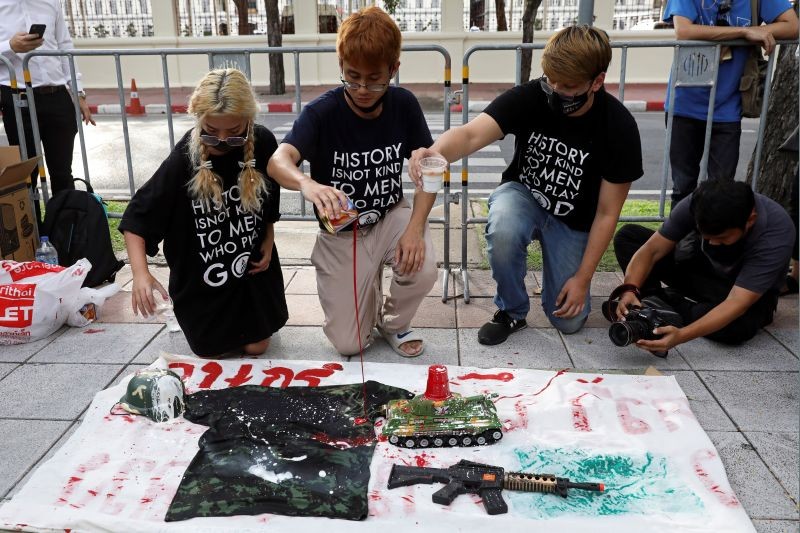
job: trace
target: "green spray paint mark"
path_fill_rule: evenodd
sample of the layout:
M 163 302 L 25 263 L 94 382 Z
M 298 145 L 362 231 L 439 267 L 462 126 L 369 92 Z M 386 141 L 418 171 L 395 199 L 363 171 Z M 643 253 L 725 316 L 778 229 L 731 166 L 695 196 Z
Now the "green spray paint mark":
M 551 518 L 563 515 L 598 516 L 629 514 L 665 514 L 684 513 L 699 514 L 704 508 L 702 501 L 681 479 L 671 473 L 666 457 L 658 457 L 648 453 L 637 455 L 595 455 L 580 449 L 540 449 L 535 447 L 527 449 L 515 449 L 522 472 L 554 474 L 578 482 L 597 482 L 605 484 L 605 493 L 577 490 L 571 490 L 567 499 L 551 494 L 508 492 L 504 494 L 516 511 L 535 519 Z

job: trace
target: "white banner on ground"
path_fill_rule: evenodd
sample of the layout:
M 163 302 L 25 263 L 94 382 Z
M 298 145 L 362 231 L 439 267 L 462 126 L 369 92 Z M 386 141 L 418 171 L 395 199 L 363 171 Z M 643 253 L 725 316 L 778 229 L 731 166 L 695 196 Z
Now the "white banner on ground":
M 203 518 L 167 523 L 163 519 L 184 472 L 197 451 L 198 438 L 207 428 L 181 419 L 159 425 L 143 417 L 109 415 L 109 410 L 125 392 L 127 381 L 97 394 L 79 429 L 52 458 L 40 467 L 15 497 L 0 509 L 0 527 L 24 530 L 58 530 L 147 532 L 164 531 L 242 531 L 269 528 L 276 530 L 398 531 L 402 528 L 435 532 L 493 530 L 520 532 L 543 526 L 561 531 L 656 532 L 754 532 L 754 528 L 730 486 L 714 446 L 696 420 L 681 389 L 673 377 L 594 374 L 516 369 L 480 369 L 450 366 L 450 389 L 463 395 L 495 392 L 497 411 L 505 427 L 505 437 L 497 444 L 479 447 L 414 450 L 398 448 L 381 439 L 372 460 L 369 499 L 370 516 L 364 522 L 269 515 Z M 386 489 L 392 464 L 445 468 L 463 459 L 494 465 L 513 471 L 554 474 L 574 481 L 605 483 L 606 491 L 601 494 L 572 490 L 566 499 L 556 495 L 502 491 L 510 509 L 507 514 L 488 516 L 477 495 L 461 495 L 447 508 L 430 501 L 440 484 Z M 166 354 L 153 365 L 170 367 L 185 379 L 188 392 L 252 384 L 279 387 L 360 383 L 362 370 L 357 363 L 263 360 L 212 361 Z M 366 363 L 366 378 L 423 393 L 428 372 L 425 366 Z

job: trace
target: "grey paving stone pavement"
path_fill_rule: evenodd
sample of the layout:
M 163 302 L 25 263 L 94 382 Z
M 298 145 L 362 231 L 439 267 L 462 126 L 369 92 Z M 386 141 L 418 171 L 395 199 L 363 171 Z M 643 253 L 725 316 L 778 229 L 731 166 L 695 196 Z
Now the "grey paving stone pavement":
M 72 422 L 64 421 L 40 420 L 0 420 L 0 435 L 2 435 L 2 446 L 0 446 L 0 496 L 5 496 L 8 492 L 27 471 L 30 467 L 38 461 L 62 435 Z
M 0 380 L 7 375 L 19 365 L 15 363 L 0 363 Z
M 798 336 L 798 328 L 774 328 L 770 327 L 766 330 L 797 357 L 800 352 L 800 339 Z
M 564 347 L 563 341 L 557 331 L 552 328 L 529 328 L 513 333 L 506 342 L 493 346 L 486 346 L 479 343 L 477 338 L 478 328 L 467 328 L 459 329 L 458 336 L 461 365 L 484 368 L 510 368 L 561 369 L 574 367 Z
M 760 372 L 699 372 L 699 375 L 739 429 L 745 431 L 761 431 L 798 432 L 798 373 Z
M 796 520 L 795 521 L 777 520 L 753 520 L 753 523 L 758 533 L 796 533 L 800 532 L 800 522 Z
M 29 363 L 16 369 L 0 382 L 0 418 L 15 418 L 73 420 L 88 406 L 95 393 L 105 388 L 123 367 L 123 365 L 59 364 L 35 364 Z
M 88 363 L 129 363 L 139 352 L 158 332 L 163 326 L 159 324 L 122 324 L 104 323 L 102 324 L 93 324 L 85 328 L 71 328 L 42 349 L 31 358 L 29 362 Z
M 797 519 L 797 507 L 784 489 L 760 459 L 753 448 L 739 432 L 707 432 L 715 446 L 725 467 L 728 478 L 739 500 L 751 518 Z
M 713 370 L 796 371 L 800 368 L 800 364 L 795 356 L 773 337 L 762 330 L 751 340 L 741 345 L 733 346 L 726 345 L 703 339 L 697 339 L 676 348 L 694 370 Z
M 24 362 L 65 332 L 69 328 L 63 327 L 46 338 L 32 342 L 23 344 L 3 346 L 0 350 L 0 362 Z
M 76 421 L 70 426 L 68 428 L 49 449 L 45 455 L 34 465 L 30 468 L 23 478 L 16 483 L 8 492 L 6 496 L 10 498 L 14 496 L 27 482 L 39 466 L 43 464 L 53 456 L 64 445 L 80 426 L 80 421 Z M 58 424 L 62 424 L 62 422 L 58 422 Z
M 662 372 L 666 375 L 673 375 L 678 382 L 688 399 L 692 410 L 701 426 L 707 431 L 735 431 L 736 427 L 728 416 L 717 402 L 703 383 L 694 372 L 684 371 L 667 370 Z
M 799 501 L 798 480 L 798 433 L 791 433 L 745 432 L 746 437 L 752 443 L 756 450 L 795 501 Z
M 574 334 L 562 336 L 567 349 L 577 368 L 632 369 L 653 366 L 659 369 L 689 369 L 689 366 L 677 350 L 672 350 L 666 358 L 657 357 L 650 354 L 633 346 L 621 347 L 616 346 L 609 340 L 607 327 L 605 328 L 585 328 Z

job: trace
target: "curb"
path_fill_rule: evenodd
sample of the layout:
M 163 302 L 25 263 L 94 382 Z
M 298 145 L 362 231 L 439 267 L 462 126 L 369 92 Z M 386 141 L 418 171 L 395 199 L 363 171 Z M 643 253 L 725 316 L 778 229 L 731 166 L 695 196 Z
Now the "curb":
M 626 100 L 623 104 L 630 112 L 664 112 L 664 101 Z M 269 102 L 259 104 L 259 112 L 264 113 L 291 113 L 296 112 L 296 102 Z M 102 104 L 89 106 L 92 113 L 98 115 L 117 115 L 121 113 L 119 104 Z M 145 115 L 167 114 L 166 104 L 148 104 L 144 106 Z M 474 113 L 483 112 L 491 101 L 471 101 L 469 105 L 469 112 Z M 187 114 L 187 104 L 171 104 L 172 114 Z M 463 108 L 461 104 L 455 104 L 450 107 L 451 113 L 461 113 Z M 304 107 L 309 102 L 301 102 Z

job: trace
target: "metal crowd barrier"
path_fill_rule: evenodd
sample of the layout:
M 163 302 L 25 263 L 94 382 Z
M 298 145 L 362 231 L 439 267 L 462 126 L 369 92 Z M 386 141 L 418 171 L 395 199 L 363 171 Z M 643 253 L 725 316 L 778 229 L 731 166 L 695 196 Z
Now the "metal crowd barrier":
M 712 43 L 705 41 L 626 41 L 612 42 L 611 46 L 622 50 L 619 87 L 619 100 L 624 102 L 624 95 L 628 50 L 634 48 L 675 48 L 669 86 L 670 99 L 668 104 L 667 125 L 659 202 L 659 215 L 655 217 L 636 216 L 632 217 L 620 217 L 620 221 L 664 221 L 666 193 L 670 170 L 669 154 L 673 121 L 675 87 L 709 87 L 711 95 L 707 114 L 703 153 L 699 181 L 707 178 L 708 160 L 720 53 L 722 46 L 753 46 L 753 44 L 743 40 Z M 542 50 L 546 45 L 542 43 L 528 43 L 513 45 L 475 45 L 465 52 L 463 61 L 462 98 L 463 103 L 462 118 L 464 124 L 469 121 L 469 59 L 475 53 L 481 51 L 503 51 L 514 50 L 516 54 L 516 85 L 521 84 L 521 63 L 523 50 Z M 471 224 L 484 224 L 488 221 L 486 217 L 468 217 L 469 191 L 468 177 L 469 176 L 468 156 L 462 159 L 462 187 L 463 199 L 461 207 L 461 261 L 460 268 L 464 289 L 463 293 L 465 303 L 470 303 L 469 284 L 467 265 L 468 229 Z M 753 190 L 757 183 L 763 139 L 766 112 L 771 89 L 771 83 L 777 51 L 768 56 L 768 63 L 762 108 L 760 113 L 752 183 Z M 705 68 L 678 68 L 683 61 L 693 61 L 701 63 Z M 778 45 L 797 44 L 797 41 L 779 41 Z

